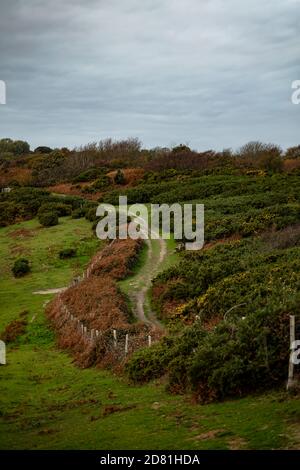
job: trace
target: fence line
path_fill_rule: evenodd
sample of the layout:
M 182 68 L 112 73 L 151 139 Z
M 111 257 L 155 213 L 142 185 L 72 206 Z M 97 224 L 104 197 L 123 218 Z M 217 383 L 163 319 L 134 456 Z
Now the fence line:
M 78 318 L 72 313 L 70 311 L 63 301 L 60 293 L 58 296 L 59 306 L 60 311 L 62 314 L 59 323 L 58 327 L 63 327 L 67 323 L 73 323 L 76 328 L 81 335 L 84 339 L 92 344 L 96 344 L 104 333 L 105 332 L 94 328 L 89 329 L 87 325 Z M 122 347 L 123 340 L 122 342 L 119 338 L 123 336 L 118 333 L 123 333 L 123 330 L 119 330 L 112 328 L 111 330 L 112 334 L 111 339 L 112 337 L 113 346 L 114 350 L 121 349 L 117 347 L 120 346 L 123 351 L 125 356 L 129 353 L 129 345 L 133 346 L 135 342 L 134 339 L 137 336 L 126 333 L 125 335 L 124 342 L 124 346 Z M 152 335 L 145 335 L 145 346 L 151 347 L 152 343 Z
M 62 294 L 58 294 L 58 299 L 62 315 L 58 323 L 60 327 L 64 326 L 68 321 L 75 324 L 79 333 L 85 340 L 95 345 L 103 336 L 105 332 L 94 328 L 89 329 L 87 325 L 69 311 L 68 307 L 64 303 L 62 299 Z M 103 251 L 98 256 L 96 255 L 94 260 L 83 273 L 84 274 L 73 279 L 70 286 L 75 286 L 90 277 L 94 268 L 103 256 Z M 113 348 L 116 352 L 121 345 L 120 336 L 122 339 L 122 334 L 124 330 L 117 331 L 115 328 L 112 328 L 112 334 Z M 123 350 L 125 356 L 129 353 L 129 345 L 134 346 L 135 342 L 133 338 L 138 338 L 134 335 L 130 335 L 126 332 Z M 145 339 L 145 346 L 151 347 L 152 343 L 152 336 L 148 335 Z M 114 239 L 107 247 L 111 247 L 117 239 Z
M 299 388 L 300 384 L 300 376 L 299 365 L 295 364 L 293 359 L 295 348 L 295 344 L 297 337 L 300 333 L 300 323 L 298 318 L 294 315 L 290 315 L 290 351 L 289 366 L 288 373 L 287 390 L 295 388 Z

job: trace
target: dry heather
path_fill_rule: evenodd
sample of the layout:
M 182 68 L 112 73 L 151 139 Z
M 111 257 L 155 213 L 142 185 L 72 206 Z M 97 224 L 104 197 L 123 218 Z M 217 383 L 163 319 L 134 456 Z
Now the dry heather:
M 26 311 L 21 312 L 19 316 L 19 319 L 14 320 L 7 325 L 5 329 L 0 336 L 0 339 L 4 341 L 6 343 L 11 343 L 15 341 L 26 332 L 26 327 L 28 322 L 27 319 L 28 311 L 24 310 Z
M 13 181 L 18 183 L 22 185 L 26 185 L 30 184 L 31 180 L 31 175 L 32 173 L 30 169 L 25 168 L 13 167 L 14 168 L 3 169 L 1 170 L 0 179 L 0 186 L 5 187 L 5 186 L 9 186 Z
M 142 246 L 142 241 L 129 239 L 123 240 L 117 239 L 107 246 L 93 258 L 88 268 L 87 273 L 99 276 L 105 276 L 107 275 L 114 279 L 122 279 L 131 273 L 131 270 L 137 261 L 139 252 Z
M 87 187 L 91 186 L 91 184 L 92 183 L 88 182 L 77 184 L 70 183 L 64 182 L 66 183 L 59 183 L 48 187 L 47 189 L 51 192 L 65 195 L 74 196 L 83 196 L 83 194 L 82 190 L 86 188 Z M 84 198 L 90 200 L 98 200 L 101 194 L 102 193 L 98 192 L 93 194 L 84 193 Z
M 75 183 L 68 182 L 58 183 L 47 188 L 51 192 L 67 195 L 74 196 L 80 196 L 85 198 L 89 200 L 98 201 L 99 199 L 105 192 L 104 190 L 98 190 L 92 193 L 88 193 L 84 191 L 87 188 L 91 187 L 95 181 L 91 181 L 87 182 Z M 125 178 L 125 183 L 121 187 L 125 189 L 136 186 L 142 179 L 145 173 L 144 169 L 138 168 L 131 168 L 122 170 Z M 111 190 L 120 187 L 114 182 L 114 178 L 117 172 L 115 169 L 107 174 L 111 179 L 111 186 L 105 190 Z
M 145 173 L 145 170 L 141 168 L 127 168 L 123 169 L 122 170 L 125 180 L 125 185 L 121 186 L 127 187 L 131 187 L 136 185 L 142 180 Z M 117 170 L 116 170 L 109 172 L 107 175 L 113 180 L 117 172 Z
M 147 345 L 150 334 L 153 342 L 161 333 L 154 327 L 140 323 L 131 323 L 131 316 L 125 297 L 118 288 L 117 281 L 128 275 L 137 257 L 142 244 L 141 240 L 116 240 L 101 251 L 91 260 L 84 279 L 78 284 L 69 288 L 54 299 L 47 308 L 47 314 L 57 333 L 59 346 L 72 352 L 77 363 L 83 367 L 94 365 L 111 366 L 121 365 L 133 351 Z M 115 337 L 112 330 L 116 330 Z

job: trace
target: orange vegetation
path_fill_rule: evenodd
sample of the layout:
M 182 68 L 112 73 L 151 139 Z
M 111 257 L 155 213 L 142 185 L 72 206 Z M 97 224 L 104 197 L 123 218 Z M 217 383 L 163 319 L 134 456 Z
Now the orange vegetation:
M 142 245 L 141 240 L 116 240 L 101 251 L 92 259 L 87 270 L 87 276 L 78 284 L 68 289 L 54 299 L 47 307 L 47 314 L 57 333 L 59 346 L 70 350 L 73 354 L 77 363 L 83 367 L 87 367 L 95 364 L 103 366 L 117 366 L 125 360 L 125 337 L 128 333 L 128 354 L 147 344 L 148 335 L 151 334 L 154 340 L 160 334 L 155 328 L 141 323 L 132 323 L 125 296 L 120 292 L 116 281 L 128 275 Z M 117 345 L 113 340 L 113 329 L 117 330 Z M 100 335 L 96 337 L 92 336 L 97 330 Z M 87 334 L 83 334 L 82 328 L 87 328 Z
M 297 159 L 287 159 L 283 161 L 283 165 L 284 171 L 288 172 L 287 173 L 291 172 L 300 168 L 300 160 L 299 158 Z
M 9 186 L 13 181 L 17 182 L 22 185 L 25 184 L 29 184 L 31 180 L 31 175 L 32 173 L 30 169 L 26 168 L 25 168 L 14 167 L 3 170 L 1 170 L 0 179 L 0 186 L 4 187 Z
M 133 186 L 139 182 L 143 177 L 145 173 L 145 170 L 141 168 L 128 168 L 126 169 L 122 169 L 122 171 L 124 175 L 126 183 L 124 186 L 127 187 Z M 106 175 L 108 176 L 113 180 L 117 172 L 116 170 L 110 172 Z
M 83 193 L 82 190 L 86 187 L 91 186 L 92 183 L 88 182 L 78 184 L 70 183 L 61 183 L 51 186 L 47 188 L 50 192 L 60 194 L 64 194 L 72 196 L 80 196 L 90 200 L 96 200 L 100 197 L 101 193 L 99 192 L 91 194 L 87 193 Z

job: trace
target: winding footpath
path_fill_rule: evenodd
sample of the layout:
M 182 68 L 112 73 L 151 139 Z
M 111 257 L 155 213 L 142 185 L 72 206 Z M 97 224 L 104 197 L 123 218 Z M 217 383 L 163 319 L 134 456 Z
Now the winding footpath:
M 144 240 L 147 246 L 147 259 L 142 268 L 127 281 L 127 294 L 131 302 L 133 312 L 137 319 L 143 322 L 157 326 L 162 327 L 154 312 L 152 311 L 148 295 L 152 280 L 156 277 L 167 254 L 167 245 L 165 240 L 156 232 L 149 230 L 149 238 Z M 146 233 L 145 227 L 145 220 L 141 217 L 129 213 L 140 226 L 141 228 L 141 232 Z
M 120 282 L 120 287 L 129 297 L 133 313 L 138 320 L 162 328 L 164 328 L 156 317 L 155 313 L 152 311 L 148 294 L 152 281 L 160 271 L 163 262 L 167 254 L 167 245 L 165 240 L 156 232 L 149 230 L 148 236 L 150 237 L 144 240 L 147 246 L 147 259 L 139 271 L 132 276 L 130 278 Z M 67 287 L 62 288 L 48 289 L 33 292 L 33 294 L 43 295 L 60 293 L 67 289 Z M 128 213 L 133 217 L 136 224 L 140 226 L 140 231 L 146 234 L 146 222 L 142 217 Z

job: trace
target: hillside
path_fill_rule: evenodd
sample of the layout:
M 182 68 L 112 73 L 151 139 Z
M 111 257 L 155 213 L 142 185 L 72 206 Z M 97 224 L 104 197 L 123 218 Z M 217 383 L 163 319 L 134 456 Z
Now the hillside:
M 92 368 L 82 369 L 75 365 L 71 357 L 57 347 L 55 336 L 47 323 L 43 305 L 54 295 L 33 295 L 33 291 L 65 286 L 88 264 L 89 259 L 99 248 L 99 242 L 92 237 L 88 221 L 62 218 L 58 226 L 43 230 L 35 219 L 0 230 L 1 261 L 1 330 L 19 318 L 24 309 L 25 329 L 8 344 L 8 363 L 5 369 L 1 369 L 1 388 L 2 392 L 0 428 L 0 449 L 133 449 L 137 448 L 170 449 L 236 449 L 241 448 L 256 449 L 299 448 L 298 426 L 299 399 L 286 395 L 284 390 L 208 405 L 197 405 L 187 396 L 169 394 L 165 390 L 164 381 L 157 381 L 150 384 L 134 387 L 121 377 L 110 372 Z M 15 281 L 12 277 L 9 269 L 20 252 L 31 258 L 33 274 Z M 78 242 L 78 233 L 81 239 L 79 257 L 59 262 L 57 258 L 60 249 L 67 243 L 72 246 Z
M 298 447 L 299 395 L 286 392 L 289 357 L 289 316 L 299 317 L 300 285 L 300 207 L 299 156 L 296 147 L 283 152 L 275 146 L 246 146 L 238 152 L 195 152 L 185 146 L 147 151 L 139 147 L 138 141 L 69 150 L 64 149 L 30 152 L 16 158 L 6 155 L 2 162 L 2 186 L 10 188 L 0 194 L 1 303 L 0 332 L 7 345 L 8 365 L 1 371 L 5 397 L 2 410 L 0 446 L 4 448 L 148 448 L 150 437 L 152 449 L 293 448 Z M 202 251 L 184 251 L 184 239 L 156 240 L 115 240 L 111 243 L 98 240 L 94 232 L 97 224 L 96 207 L 102 202 L 117 205 L 120 195 L 127 196 L 128 204 L 143 203 L 148 209 L 153 204 L 205 204 L 205 243 Z M 57 295 L 51 289 L 61 290 Z

